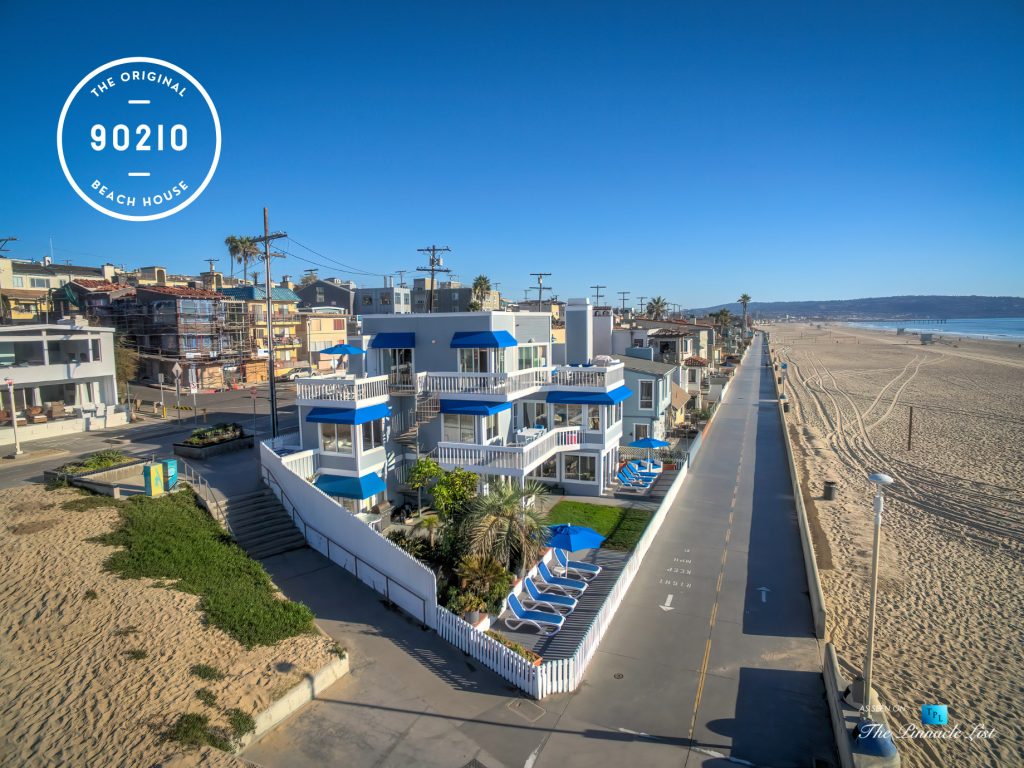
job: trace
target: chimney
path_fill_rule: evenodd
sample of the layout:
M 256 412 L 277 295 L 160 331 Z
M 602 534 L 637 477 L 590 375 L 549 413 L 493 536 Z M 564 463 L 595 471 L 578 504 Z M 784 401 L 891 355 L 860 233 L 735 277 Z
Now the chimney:
M 593 309 L 588 298 L 568 299 L 565 308 L 566 359 L 567 364 L 583 364 L 590 363 L 593 356 Z

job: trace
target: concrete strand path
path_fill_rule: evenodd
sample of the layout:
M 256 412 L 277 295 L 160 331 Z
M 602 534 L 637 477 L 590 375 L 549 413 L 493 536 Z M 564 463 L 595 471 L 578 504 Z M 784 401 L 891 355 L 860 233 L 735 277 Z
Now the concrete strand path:
M 383 604 L 379 596 L 308 548 L 265 561 L 284 593 L 313 607 L 320 625 L 352 653 L 352 672 L 245 754 L 265 766 L 523 766 L 527 768 L 621 765 L 646 766 L 715 766 L 737 763 L 780 767 L 836 764 L 804 571 L 778 409 L 768 371 L 763 368 L 759 340 L 734 379 L 687 480 L 577 692 L 534 702 L 526 699 L 477 662 Z

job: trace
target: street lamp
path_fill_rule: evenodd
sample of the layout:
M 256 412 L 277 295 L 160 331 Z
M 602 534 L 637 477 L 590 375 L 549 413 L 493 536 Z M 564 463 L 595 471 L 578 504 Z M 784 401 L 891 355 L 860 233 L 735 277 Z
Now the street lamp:
M 883 488 L 894 483 L 893 478 L 881 473 L 872 473 L 868 478 L 876 487 L 874 499 L 874 531 L 871 576 L 871 586 L 866 657 L 864 664 L 864 676 L 862 681 L 856 681 L 851 692 L 854 704 L 867 709 L 869 719 L 871 711 L 871 690 L 875 616 L 876 612 L 879 550 L 882 516 L 884 504 Z

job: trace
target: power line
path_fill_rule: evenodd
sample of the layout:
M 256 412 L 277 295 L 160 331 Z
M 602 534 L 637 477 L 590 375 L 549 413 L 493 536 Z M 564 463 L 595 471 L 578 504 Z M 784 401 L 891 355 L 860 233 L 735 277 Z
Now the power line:
M 367 276 L 376 276 L 387 277 L 386 273 L 376 273 L 346 264 L 313 249 L 296 240 L 292 237 L 288 237 L 289 241 L 294 243 L 307 251 L 336 264 L 344 268 L 350 273 L 355 274 L 361 274 Z
M 546 290 L 551 291 L 552 289 L 543 285 L 543 278 L 552 275 L 552 273 L 529 273 L 537 278 L 538 302 L 538 311 L 541 311 L 541 308 L 543 300 L 543 291 Z
M 606 285 L 592 285 L 591 288 L 595 289 L 595 307 L 601 305 L 601 289 L 606 288 Z

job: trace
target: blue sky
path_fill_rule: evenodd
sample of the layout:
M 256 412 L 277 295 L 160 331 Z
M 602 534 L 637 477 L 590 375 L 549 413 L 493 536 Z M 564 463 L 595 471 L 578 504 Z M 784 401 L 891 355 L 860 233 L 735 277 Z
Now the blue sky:
M 743 290 L 758 300 L 826 299 L 910 293 L 1024 294 L 1024 9 L 1019 2 L 713 3 L 468 3 L 251 3 L 232 11 L 205 3 L 140 4 L 0 2 L 5 50 L 0 85 L 4 100 L 0 235 L 18 235 L 11 256 L 33 259 L 45 255 L 52 235 L 57 258 L 198 271 L 212 257 L 227 271 L 224 236 L 260 232 L 264 204 L 270 207 L 271 223 L 323 257 L 286 242 L 288 252 L 321 264 L 320 272 L 382 285 L 382 276 L 346 274 L 337 262 L 376 274 L 423 265 L 416 248 L 435 243 L 453 248 L 447 262 L 464 281 L 483 271 L 515 298 L 530 284 L 529 272 L 553 272 L 548 281 L 560 298 L 587 294 L 595 283 L 692 307 L 733 300 Z M 76 196 L 60 172 L 54 138 L 61 105 L 79 80 L 101 64 L 128 55 L 167 59 L 197 76 L 218 105 L 224 136 L 219 170 L 201 198 L 175 217 L 147 223 L 117 221 L 97 213 Z M 275 261 L 275 272 L 298 275 L 312 264 L 292 258 Z

